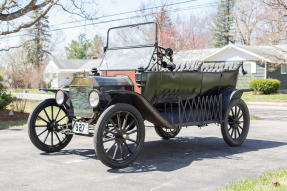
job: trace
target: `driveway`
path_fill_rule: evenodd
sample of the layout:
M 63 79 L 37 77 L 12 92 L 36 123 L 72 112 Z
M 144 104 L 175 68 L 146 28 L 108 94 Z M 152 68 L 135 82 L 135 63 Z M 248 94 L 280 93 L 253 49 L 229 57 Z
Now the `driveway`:
M 287 103 L 285 102 L 247 102 L 247 104 L 251 114 L 260 117 L 261 119 L 268 120 L 272 120 L 287 121 Z
M 152 128 L 147 127 L 144 149 L 139 157 L 133 165 L 127 168 L 119 170 L 112 170 L 103 165 L 94 154 L 92 138 L 80 137 L 74 137 L 71 143 L 61 152 L 50 154 L 43 153 L 35 148 L 29 141 L 26 128 L 22 129 L 0 130 L 0 190 L 67 190 L 99 190 L 103 191 L 120 190 L 135 190 L 139 191 L 154 190 L 215 190 L 224 186 L 230 182 L 239 180 L 247 177 L 260 175 L 265 171 L 287 167 L 287 134 L 286 121 L 274 120 L 258 120 L 252 121 L 248 140 L 240 147 L 229 147 L 222 140 L 219 127 L 214 125 L 202 128 L 192 127 L 182 129 L 177 138 L 170 140 L 162 140 L 157 136 Z

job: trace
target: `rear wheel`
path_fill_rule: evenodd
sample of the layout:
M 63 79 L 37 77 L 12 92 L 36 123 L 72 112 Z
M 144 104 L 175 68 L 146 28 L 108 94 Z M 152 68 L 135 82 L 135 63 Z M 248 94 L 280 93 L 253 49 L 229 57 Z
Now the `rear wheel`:
M 249 111 L 247 106 L 243 100 L 239 99 L 232 99 L 230 103 L 224 121 L 221 126 L 221 130 L 224 140 L 228 145 L 233 146 L 238 146 L 242 144 L 245 140 L 247 136 L 249 130 L 250 120 Z
M 128 104 L 115 104 L 107 108 L 101 115 L 98 120 L 96 125 L 94 138 L 95 150 L 98 158 L 106 165 L 112 168 L 122 168 L 129 165 L 131 163 L 136 159 L 142 149 L 144 141 L 145 135 L 145 128 L 143 119 L 141 115 L 137 109 L 132 106 Z
M 28 121 L 28 131 L 29 137 L 32 143 L 39 149 L 45 152 L 56 152 L 66 147 L 71 140 L 73 135 L 69 134 L 64 134 L 60 132 L 63 128 L 65 128 L 70 121 L 66 109 L 62 106 L 57 105 L 54 99 L 47 99 L 40 103 L 34 110 L 30 115 Z
M 179 133 L 181 129 L 182 128 L 178 127 L 175 129 L 170 129 L 162 127 L 155 126 L 155 130 L 158 135 L 164 139 L 168 139 L 176 137 Z

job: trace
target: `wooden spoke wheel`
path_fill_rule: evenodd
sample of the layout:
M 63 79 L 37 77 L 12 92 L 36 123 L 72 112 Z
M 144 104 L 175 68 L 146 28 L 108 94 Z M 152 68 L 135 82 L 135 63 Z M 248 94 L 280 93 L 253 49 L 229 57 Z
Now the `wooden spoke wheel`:
M 107 108 L 101 115 L 96 125 L 94 138 L 95 148 L 96 153 L 98 158 L 106 165 L 112 168 L 121 168 L 127 166 L 134 161 L 139 154 L 143 146 L 145 135 L 144 122 L 141 115 L 137 109 L 132 106 L 128 104 L 116 104 Z
M 45 152 L 56 152 L 64 148 L 70 142 L 72 138 L 72 134 L 64 134 L 60 132 L 63 128 L 65 128 L 70 121 L 66 109 L 62 106 L 57 105 L 54 99 L 47 99 L 40 103 L 34 110 L 30 115 L 28 121 L 28 131 L 31 142 L 39 149 Z
M 245 140 L 247 136 L 249 130 L 250 120 L 249 111 L 244 101 L 240 99 L 233 99 L 231 101 L 226 114 L 224 121 L 221 126 L 221 131 L 224 139 L 227 144 L 231 146 L 238 146 L 242 144 Z
M 182 128 L 177 127 L 176 129 L 170 129 L 162 127 L 155 126 L 155 130 L 158 135 L 164 139 L 168 139 L 176 137 L 179 133 L 181 129 Z

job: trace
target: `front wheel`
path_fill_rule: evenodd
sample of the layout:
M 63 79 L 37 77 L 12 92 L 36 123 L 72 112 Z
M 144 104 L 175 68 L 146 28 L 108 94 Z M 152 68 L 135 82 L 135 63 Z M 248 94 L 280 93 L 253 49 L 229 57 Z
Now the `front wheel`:
M 247 136 L 249 130 L 250 120 L 249 111 L 247 106 L 243 100 L 239 99 L 232 99 L 230 103 L 225 117 L 223 122 L 221 126 L 221 130 L 224 140 L 228 145 L 233 146 L 238 146 L 242 144 L 245 140 Z
M 120 103 L 120 104 L 111 105 L 103 112 L 96 123 L 94 139 L 95 148 L 96 156 L 100 159 L 102 163 L 112 168 L 122 168 L 127 166 L 133 162 L 137 157 L 142 149 L 145 137 L 145 130 L 144 121 L 139 111 L 134 107 L 132 105 Z
M 68 145 L 71 140 L 73 135 L 69 134 L 64 134 L 60 131 L 67 126 L 70 122 L 67 111 L 63 106 L 58 106 L 54 99 L 47 99 L 40 103 L 34 110 L 30 115 L 28 121 L 28 131 L 29 137 L 32 143 L 39 149 L 45 152 L 55 152 L 59 151 Z

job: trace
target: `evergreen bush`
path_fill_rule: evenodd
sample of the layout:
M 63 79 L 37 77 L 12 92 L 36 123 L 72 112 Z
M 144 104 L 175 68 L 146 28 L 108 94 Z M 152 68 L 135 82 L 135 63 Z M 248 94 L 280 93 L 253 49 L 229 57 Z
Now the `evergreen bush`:
M 278 89 L 279 91 L 280 85 L 280 81 L 276 79 L 255 79 L 251 81 L 250 80 L 249 87 L 255 91 L 258 91 L 263 93 L 264 94 L 269 94 L 276 93 Z
M 5 109 L 10 103 L 14 101 L 14 97 L 12 97 L 12 95 L 7 93 L 7 91 L 3 84 L 3 79 L 1 75 L 0 76 L 0 110 Z

